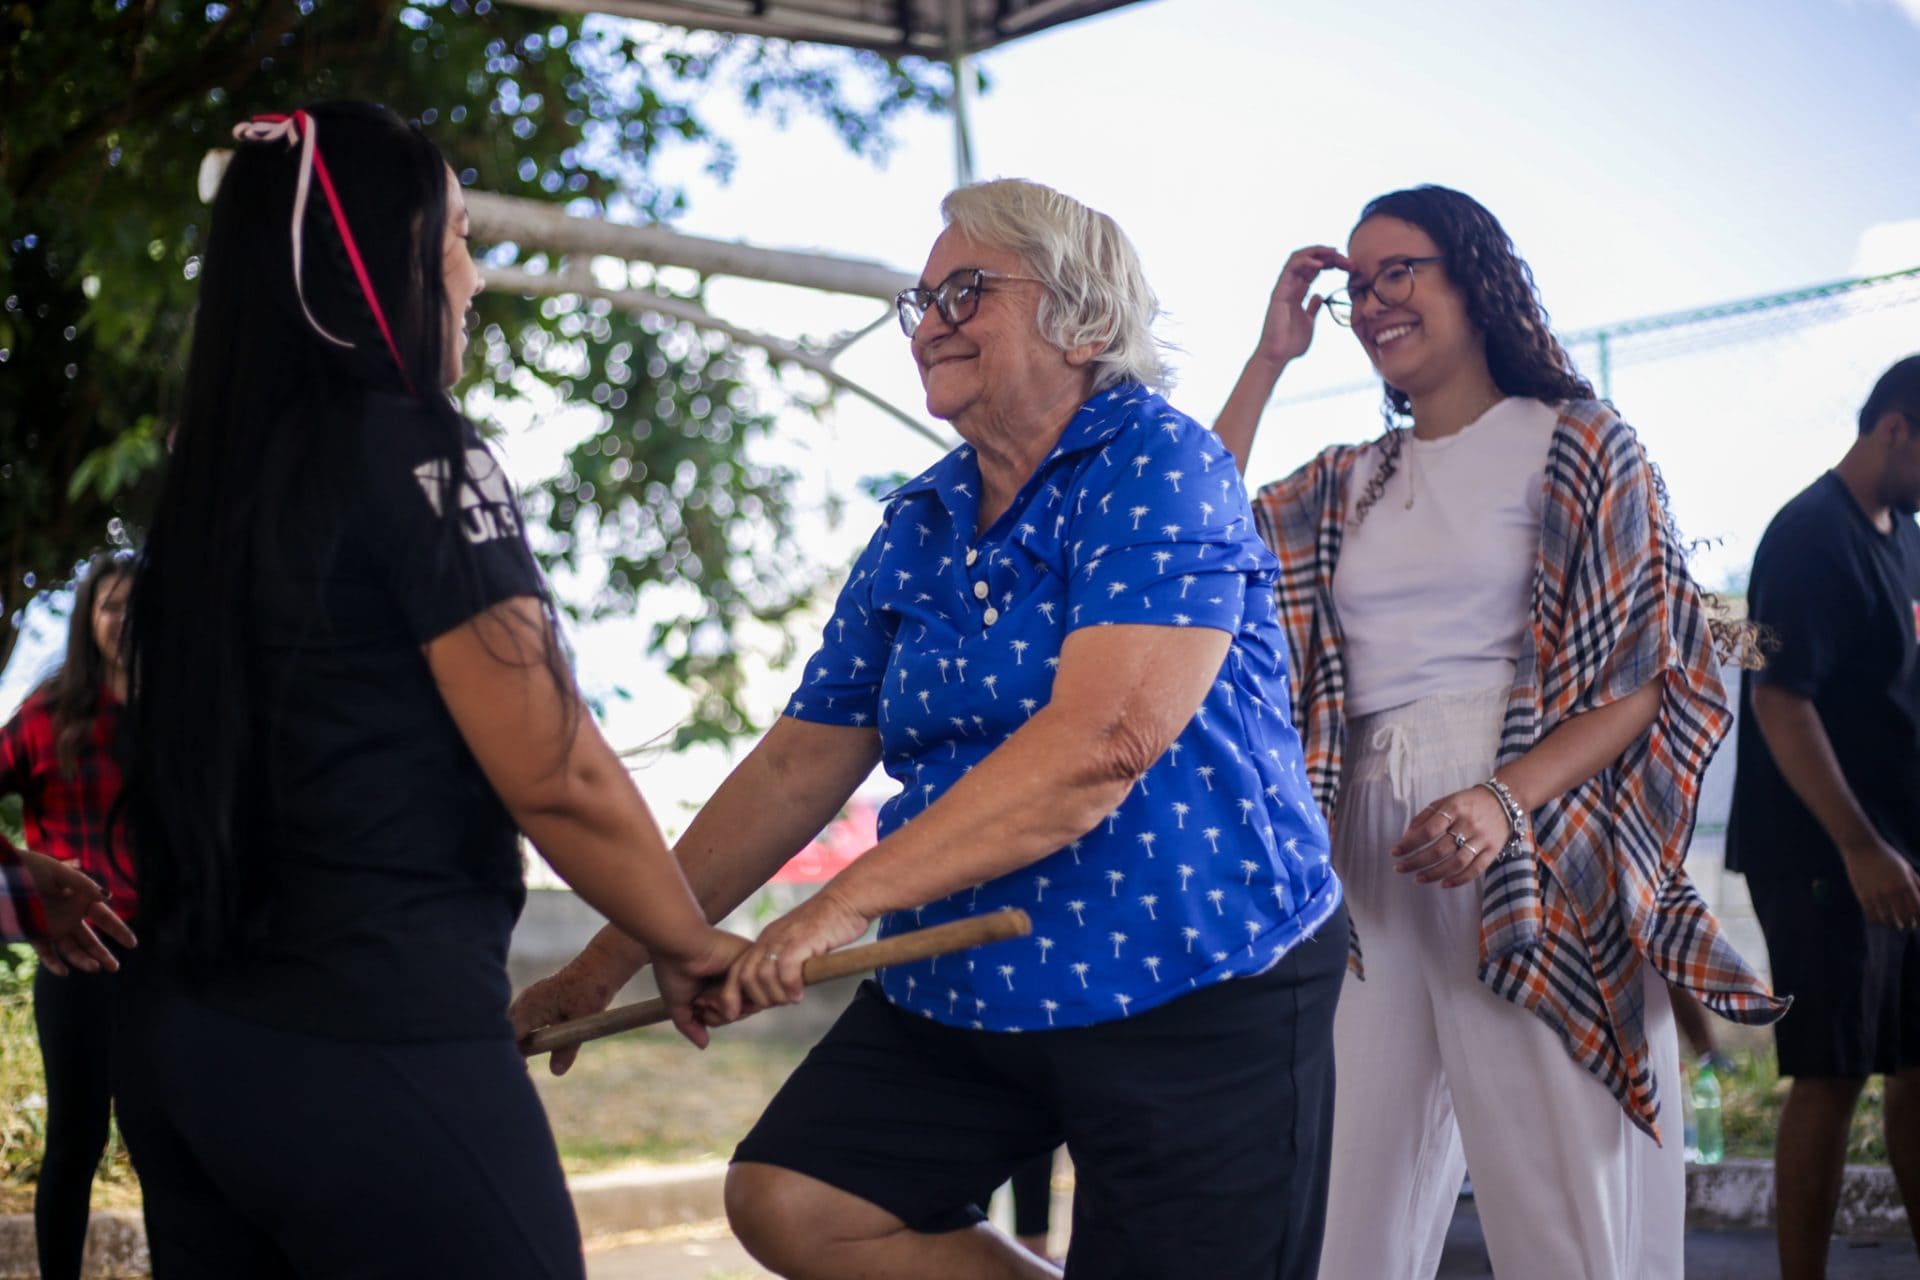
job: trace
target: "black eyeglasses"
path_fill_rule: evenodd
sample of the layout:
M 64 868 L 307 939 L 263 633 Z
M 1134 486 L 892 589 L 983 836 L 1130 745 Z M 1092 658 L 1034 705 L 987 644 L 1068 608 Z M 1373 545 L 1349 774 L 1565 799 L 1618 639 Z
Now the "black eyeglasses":
M 1334 321 L 1343 326 L 1351 326 L 1352 311 L 1370 294 L 1387 307 L 1403 305 L 1410 299 L 1414 290 L 1416 266 L 1444 262 L 1444 256 L 1435 255 L 1401 259 L 1383 268 L 1370 283 L 1349 286 L 1327 295 L 1325 305 Z
M 1010 275 L 978 268 L 963 268 L 954 272 L 933 289 L 916 286 L 900 292 L 895 298 L 896 313 L 903 332 L 911 338 L 930 309 L 936 309 L 947 324 L 958 328 L 976 314 L 986 280 L 1041 282 L 1035 278 Z

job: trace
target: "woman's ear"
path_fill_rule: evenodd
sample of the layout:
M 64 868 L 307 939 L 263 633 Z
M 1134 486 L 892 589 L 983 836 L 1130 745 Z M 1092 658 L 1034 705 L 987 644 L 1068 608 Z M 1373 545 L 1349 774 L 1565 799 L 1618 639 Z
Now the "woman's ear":
M 1069 367 L 1080 368 L 1089 364 L 1109 346 L 1112 335 L 1104 335 L 1100 339 L 1079 345 L 1065 350 L 1064 357 Z

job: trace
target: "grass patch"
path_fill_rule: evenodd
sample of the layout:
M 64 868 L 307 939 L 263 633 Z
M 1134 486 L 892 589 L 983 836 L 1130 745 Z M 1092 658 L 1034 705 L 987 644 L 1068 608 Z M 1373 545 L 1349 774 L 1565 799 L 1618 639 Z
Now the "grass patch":
M 30 1212 L 35 1183 L 44 1154 L 45 1126 L 45 1081 L 33 1019 L 31 988 L 35 959 L 29 947 L 0 947 L 0 1213 Z M 92 1204 L 96 1208 L 137 1206 L 140 1202 L 138 1185 L 116 1127 L 110 1129 L 108 1144 L 94 1181 Z
M 534 1077 L 569 1175 L 636 1162 L 667 1163 L 727 1157 L 810 1046 L 792 1041 L 717 1032 L 708 1051 L 698 1051 L 670 1030 L 636 1032 L 587 1045 L 569 1074 L 554 1079 L 541 1061 L 533 1064 Z
M 1721 1074 L 1723 1131 L 1727 1157 L 1772 1159 L 1780 1109 L 1791 1082 L 1780 1078 L 1771 1048 L 1763 1051 L 1737 1051 L 1731 1055 L 1735 1069 Z M 1884 1166 L 1888 1161 L 1883 1128 L 1883 1080 L 1876 1076 L 1868 1081 L 1853 1118 L 1847 1145 L 1848 1163 Z

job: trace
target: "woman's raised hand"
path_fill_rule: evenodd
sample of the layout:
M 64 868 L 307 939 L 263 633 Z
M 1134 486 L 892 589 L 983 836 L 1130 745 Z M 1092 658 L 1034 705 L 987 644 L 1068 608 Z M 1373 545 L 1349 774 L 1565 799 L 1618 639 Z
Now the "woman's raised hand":
M 1300 248 L 1290 255 L 1272 291 L 1256 355 L 1278 368 L 1303 354 L 1310 347 L 1315 320 L 1324 300 L 1321 296 L 1308 297 L 1314 280 L 1325 270 L 1348 270 L 1348 260 L 1334 248 L 1322 245 Z

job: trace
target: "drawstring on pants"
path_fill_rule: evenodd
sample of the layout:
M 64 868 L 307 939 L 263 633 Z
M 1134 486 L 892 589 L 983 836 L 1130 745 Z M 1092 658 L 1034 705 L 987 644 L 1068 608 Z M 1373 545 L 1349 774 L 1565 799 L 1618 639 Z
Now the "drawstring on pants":
M 1370 746 L 1373 751 L 1385 753 L 1388 780 L 1394 799 L 1402 805 L 1410 808 L 1412 803 L 1411 790 L 1412 783 L 1413 751 L 1411 737 L 1404 724 L 1398 721 L 1389 721 L 1377 728 L 1371 736 Z

